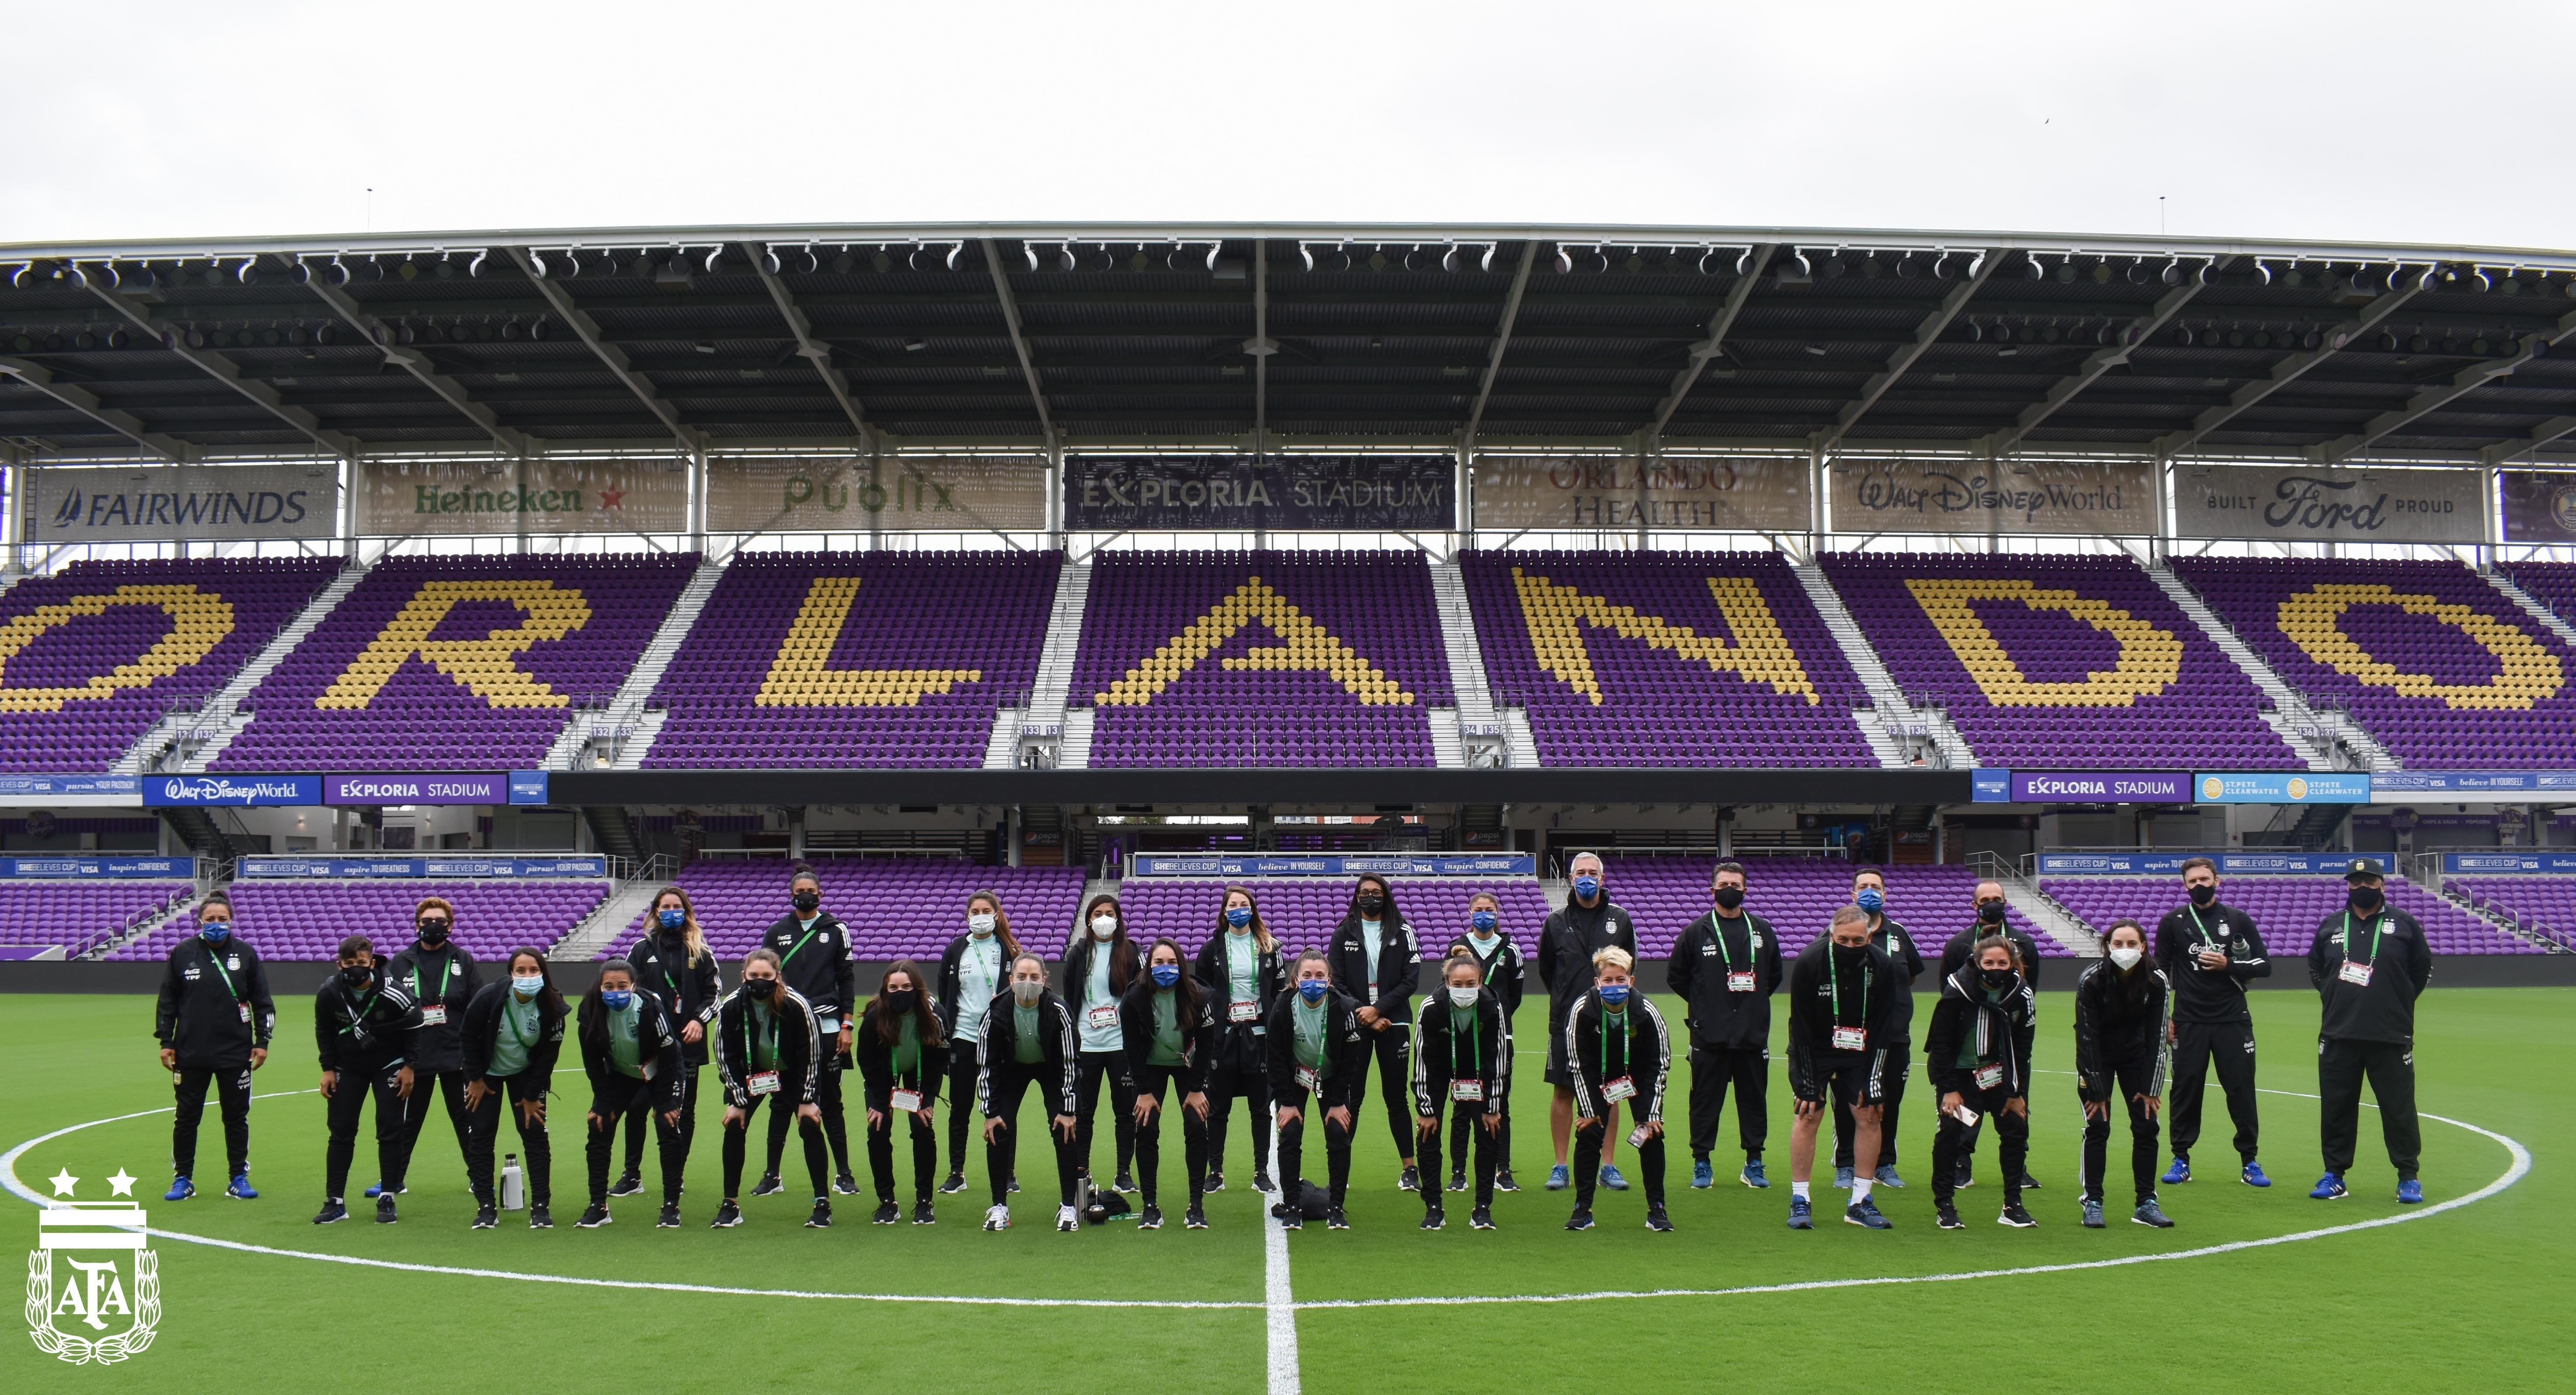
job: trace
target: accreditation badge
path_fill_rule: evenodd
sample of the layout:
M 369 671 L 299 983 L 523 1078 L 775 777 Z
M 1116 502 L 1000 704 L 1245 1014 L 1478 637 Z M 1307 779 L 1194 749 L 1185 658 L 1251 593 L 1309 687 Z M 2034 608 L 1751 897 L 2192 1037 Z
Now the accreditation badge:
M 2339 966 L 2338 977 L 2343 981 L 2360 986 L 2367 986 L 2371 980 L 2374 967 L 2371 963 L 2346 960 Z
M 1861 1051 L 1866 1049 L 1867 1029 L 1856 1026 L 1834 1026 L 1831 1032 L 1831 1048 L 1838 1051 Z

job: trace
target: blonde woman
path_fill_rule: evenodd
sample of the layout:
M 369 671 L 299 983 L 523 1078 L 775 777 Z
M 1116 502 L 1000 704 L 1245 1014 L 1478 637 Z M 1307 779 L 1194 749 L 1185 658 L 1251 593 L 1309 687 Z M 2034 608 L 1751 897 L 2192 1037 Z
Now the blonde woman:
M 699 1075 L 708 1062 L 708 1036 L 722 993 L 716 965 L 685 889 L 673 884 L 660 891 L 647 918 L 645 935 L 627 953 L 636 991 L 652 995 L 677 1034 L 684 1054 L 679 1083 L 681 1105 L 676 1124 L 664 1123 L 662 1113 L 653 1113 L 655 1130 L 671 1130 L 676 1164 L 684 1169 L 693 1142 Z M 627 1115 L 623 1172 L 608 1193 L 620 1198 L 639 1191 L 645 1131 L 644 1110 Z

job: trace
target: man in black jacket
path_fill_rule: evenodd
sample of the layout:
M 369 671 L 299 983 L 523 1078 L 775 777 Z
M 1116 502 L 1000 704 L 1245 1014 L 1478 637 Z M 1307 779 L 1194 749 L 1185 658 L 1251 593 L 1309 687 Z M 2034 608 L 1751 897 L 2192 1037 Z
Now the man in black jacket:
M 1569 1013 L 1593 988 L 1593 956 L 1602 948 L 1615 946 L 1635 956 L 1636 936 L 1632 918 L 1607 898 L 1604 862 L 1596 853 L 1582 852 L 1569 862 L 1570 896 L 1564 908 L 1550 915 L 1541 934 L 1537 959 L 1539 977 L 1549 993 L 1548 1050 L 1544 1079 L 1555 1087 L 1550 1123 L 1555 1156 L 1546 1189 L 1559 1191 L 1571 1185 L 1569 1150 L 1575 1112 L 1572 1076 L 1564 1055 L 1564 1028 Z M 1601 1185 L 1625 1191 L 1627 1184 L 1614 1165 L 1616 1132 L 1603 1139 Z
M 408 1059 L 421 1014 L 404 986 L 389 980 L 377 963 L 368 939 L 352 935 L 339 945 L 336 971 L 316 992 L 314 1020 L 329 1134 L 326 1156 L 326 1201 L 313 1223 L 327 1225 L 347 1217 L 343 1199 L 361 1113 L 371 1091 L 376 1101 L 376 1136 L 382 1192 L 377 1198 L 377 1222 L 397 1222 L 395 1197 L 401 1192 L 407 1165 L 408 1113 L 416 1081 Z
M 1747 1158 L 1739 1178 L 1748 1187 L 1767 1186 L 1762 1157 L 1767 1135 L 1767 1092 L 1770 998 L 1779 988 L 1782 964 L 1776 934 L 1767 920 L 1744 909 L 1748 881 L 1740 863 L 1724 860 L 1713 870 L 1712 893 L 1715 909 L 1683 931 L 1667 960 L 1669 990 L 1686 1004 L 1691 1072 L 1690 1125 L 1694 1189 L 1713 1186 L 1712 1154 L 1728 1087 L 1735 1087 L 1739 1142 Z
M 2001 935 L 2011 943 L 2019 961 L 2022 980 L 2035 994 L 2039 986 L 2041 961 L 2035 939 L 2009 922 L 2008 904 L 2000 883 L 1987 879 L 1976 884 L 1973 895 L 1977 919 L 1944 943 L 1940 972 L 1945 983 L 1970 963 L 1974 944 L 1987 935 Z M 1972 1155 L 1984 1125 L 1982 1114 L 1978 1124 L 1968 1128 L 1953 1186 L 1963 1188 L 1973 1185 Z M 2024 1172 L 2018 1184 L 2024 1190 L 2039 1190 L 2039 1181 Z
M 2214 1064 L 2234 1126 L 2233 1144 L 2240 1159 L 2240 1180 L 2260 1188 L 2271 1184 L 2257 1162 L 2259 1135 L 2255 1041 L 2245 985 L 2272 972 L 2265 941 L 2248 914 L 2218 901 L 2221 883 L 2211 858 L 2186 858 L 2180 870 L 2189 903 L 2166 914 L 2158 925 L 2153 953 L 2172 990 L 2171 1166 L 2161 1180 L 2170 1185 L 2191 1181 L 2190 1154 L 2200 1132 L 2208 1076 Z
M 658 893 L 643 936 L 628 950 L 627 961 L 634 969 L 635 990 L 651 995 L 680 1039 L 683 1060 L 675 1075 L 680 1101 L 676 1126 L 663 1122 L 665 1110 L 630 1110 L 625 1122 L 623 1171 L 606 1194 L 618 1198 L 641 1191 L 641 1162 L 647 1128 L 671 1134 L 666 1142 L 683 1169 L 693 1144 L 699 1077 L 709 1058 L 708 1039 L 723 991 L 716 962 L 693 918 L 693 906 L 685 890 L 674 884 Z
M 208 895 L 197 909 L 198 933 L 172 946 L 157 1004 L 155 1031 L 162 1067 L 174 1075 L 175 1102 L 172 1150 L 174 1181 L 165 1199 L 176 1202 L 192 1197 L 198 1132 L 209 1082 L 217 1087 L 230 1176 L 225 1195 L 246 1200 L 258 1196 L 247 1180 L 251 1073 L 265 1062 L 276 1019 L 262 961 L 250 944 L 232 938 L 232 905 L 221 890 Z
M 1332 933 L 1330 959 L 1334 980 L 1355 1003 L 1355 1013 L 1376 1062 L 1386 1116 L 1401 1159 L 1400 1189 L 1417 1190 L 1419 1183 L 1411 1112 L 1407 1104 L 1413 1000 L 1419 986 L 1421 956 L 1413 927 L 1399 914 L 1387 879 L 1370 873 L 1357 879 L 1348 911 Z M 1349 1104 L 1355 1112 L 1364 1106 L 1368 1084 L 1364 1071 L 1349 1081 Z
M 800 864 L 790 876 L 791 909 L 764 933 L 763 945 L 779 956 L 781 980 L 810 1005 L 823 1039 L 825 1056 L 818 1064 L 818 1084 L 815 1102 L 835 1166 L 834 1187 L 844 1195 L 857 1195 L 858 1187 L 852 1167 L 840 1075 L 852 1068 L 853 1006 L 856 1001 L 855 970 L 847 928 L 822 906 L 819 879 L 812 867 Z M 777 1180 L 790 1120 L 788 1111 L 773 1110 L 769 1118 L 765 1174 L 755 1196 L 779 1190 Z
M 443 1099 L 462 1154 L 470 1157 L 472 1146 L 472 1115 L 463 1098 L 464 1075 L 461 1030 L 464 1014 L 481 982 L 474 959 L 451 939 L 454 909 L 446 899 L 434 896 L 422 899 L 415 910 L 415 941 L 394 955 L 385 972 L 389 978 L 404 985 L 422 1013 L 422 1025 L 413 1040 L 411 1063 L 422 1097 L 409 1113 L 406 1158 L 414 1154 L 433 1097 Z M 370 1187 L 367 1195 L 376 1196 L 378 1187 Z
M 1810 941 L 1789 968 L 1788 1080 L 1795 1100 L 1792 1140 L 1792 1200 L 1788 1224 L 1791 1229 L 1812 1230 L 1810 1186 L 1817 1140 L 1829 1093 L 1852 1110 L 1860 1155 L 1875 1155 L 1891 1051 L 1885 1043 L 1896 1019 L 1895 1001 L 1904 983 L 1887 954 L 1869 939 L 1867 917 L 1856 905 L 1845 905 L 1834 912 L 1829 935 Z M 1845 1221 L 1876 1230 L 1891 1228 L 1869 1197 L 1871 1179 L 1856 1178 Z
M 2308 953 L 2309 974 L 2322 999 L 2319 1064 L 2321 1136 L 2326 1174 L 2310 1194 L 2313 1199 L 2341 1199 L 2349 1194 L 2343 1180 L 2355 1157 L 2360 1090 L 2366 1076 L 2381 1114 L 2385 1144 L 2399 1179 L 2397 1200 L 2409 1205 L 2425 1199 L 2417 1173 L 2420 1147 L 2412 1046 L 2415 1003 L 2430 982 L 2433 964 L 2425 933 L 2413 917 L 2386 902 L 2381 864 L 2364 856 L 2349 863 L 2347 908 L 2323 918 Z
M 1862 868 L 1853 875 L 1854 902 L 1869 918 L 1871 941 L 1885 950 L 1905 984 L 1895 1001 L 1895 1020 L 1890 1030 L 1890 1071 L 1881 1108 L 1880 1149 L 1872 1168 L 1874 1185 L 1901 1189 L 1905 1185 L 1896 1170 L 1901 1109 L 1910 1072 L 1910 1036 L 1915 1007 L 1911 986 L 1924 971 L 1924 961 L 1907 928 L 1885 915 L 1887 890 L 1883 872 L 1876 868 Z M 1855 1127 L 1847 1106 L 1835 1103 L 1835 1153 L 1836 1187 L 1850 1189 L 1857 1165 L 1854 1151 Z
M 2035 996 L 1999 937 L 1989 937 L 1985 947 L 1946 980 L 1926 1037 L 1927 1072 L 1940 1096 L 1932 1181 L 1938 1226 L 1946 1230 L 1963 1227 L 1953 1202 L 1958 1156 L 1974 1143 L 1973 1125 L 1963 1114 L 1994 1118 L 2005 1190 L 1998 1223 L 2024 1229 L 2036 1223 L 2019 1201 L 2028 1145 L 2028 1099 L 2035 1024 Z

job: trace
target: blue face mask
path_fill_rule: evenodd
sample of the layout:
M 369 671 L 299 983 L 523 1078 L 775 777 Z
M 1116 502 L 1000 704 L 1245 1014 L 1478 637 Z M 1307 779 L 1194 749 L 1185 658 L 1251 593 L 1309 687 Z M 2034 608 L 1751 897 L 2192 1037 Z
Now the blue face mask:
M 1884 893 L 1877 887 L 1863 887 L 1855 895 L 1856 904 L 1865 911 L 1876 913 L 1883 909 L 1885 902 Z
M 1244 907 L 1234 907 L 1226 910 L 1225 919 L 1229 926 L 1238 930 L 1248 927 L 1253 919 L 1251 909 Z
M 684 928 L 686 920 L 686 912 L 676 908 L 666 908 L 659 911 L 657 917 L 660 927 L 666 930 L 678 930 Z
M 1492 911 L 1476 911 L 1471 916 L 1471 927 L 1481 935 L 1490 935 L 1498 928 L 1498 916 Z
M 546 983 L 542 976 L 519 976 L 512 979 L 513 989 L 520 997 L 532 999 L 542 991 Z
M 1305 1002 L 1311 1005 L 1322 1003 L 1329 989 L 1329 984 L 1321 980 L 1309 980 L 1298 983 L 1298 992 Z
M 229 922 L 200 922 L 199 935 L 210 943 L 222 943 L 228 939 L 230 932 Z
M 1178 983 L 1180 976 L 1179 966 L 1171 964 L 1155 964 L 1149 970 L 1153 981 L 1159 988 L 1170 988 Z
M 1614 1009 L 1622 1007 L 1628 1001 L 1631 990 L 1630 986 L 1625 984 L 1611 984 L 1598 987 L 1599 995 L 1605 1004 Z
M 1598 895 L 1601 885 L 1599 878 L 1591 876 L 1579 876 L 1573 880 L 1574 893 L 1580 898 L 1588 900 Z
M 622 1012 L 628 1009 L 632 1002 L 634 995 L 630 990 L 603 990 L 601 992 L 601 1000 L 604 1006 L 611 1011 Z

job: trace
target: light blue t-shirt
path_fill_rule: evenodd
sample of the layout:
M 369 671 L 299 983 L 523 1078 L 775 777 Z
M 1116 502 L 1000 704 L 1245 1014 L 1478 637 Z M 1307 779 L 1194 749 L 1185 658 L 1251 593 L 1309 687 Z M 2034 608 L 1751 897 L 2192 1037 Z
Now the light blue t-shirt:
M 514 991 L 505 990 L 495 1034 L 487 1074 L 496 1077 L 516 1076 L 528 1067 L 530 1048 L 541 1038 L 542 1030 L 538 1003 L 532 1000 L 521 1002 Z
M 1115 1008 L 1117 1001 L 1110 988 L 1113 943 L 1094 940 L 1080 1019 L 1080 1049 L 1087 1052 L 1117 1051 L 1123 1049 L 1123 1034 L 1114 1012 L 1105 1015 L 1105 1025 L 1095 1025 L 1095 1009 L 1103 1007 Z
M 981 1025 L 994 997 L 1000 990 L 1001 947 L 997 935 L 975 937 L 970 935 L 959 962 L 960 989 L 954 1038 L 966 1042 L 980 1042 Z
M 1375 1005 L 1377 994 L 1377 976 L 1384 936 L 1383 921 L 1376 919 L 1364 919 L 1360 923 L 1361 939 L 1365 957 L 1367 980 L 1363 985 L 1362 1001 L 1369 1005 Z

